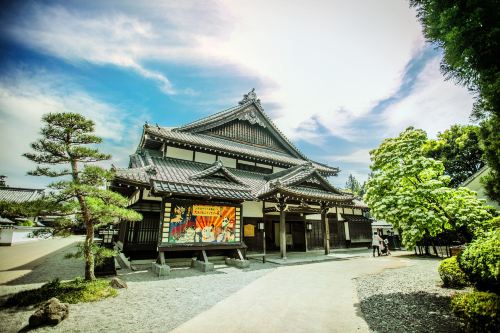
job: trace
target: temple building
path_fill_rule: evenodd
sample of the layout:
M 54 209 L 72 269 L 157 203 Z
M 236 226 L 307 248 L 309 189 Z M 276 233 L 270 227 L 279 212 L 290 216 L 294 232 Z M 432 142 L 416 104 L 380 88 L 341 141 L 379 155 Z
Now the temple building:
M 364 216 L 368 208 L 351 195 L 334 187 L 326 178 L 338 175 L 338 168 L 310 160 L 281 132 L 263 110 L 260 101 L 252 89 L 236 106 L 180 127 L 164 127 L 145 124 L 137 150 L 130 158 L 129 167 L 125 169 L 115 168 L 116 176 L 110 188 L 129 197 L 129 206 L 143 215 L 143 222 L 121 222 L 117 243 L 126 256 L 134 258 L 148 258 L 159 255 L 161 259 L 181 256 L 192 257 L 194 253 L 233 253 L 241 257 L 248 251 L 279 251 L 284 259 L 288 251 L 305 251 L 322 248 L 328 254 L 331 247 L 364 246 L 371 242 L 370 220 Z

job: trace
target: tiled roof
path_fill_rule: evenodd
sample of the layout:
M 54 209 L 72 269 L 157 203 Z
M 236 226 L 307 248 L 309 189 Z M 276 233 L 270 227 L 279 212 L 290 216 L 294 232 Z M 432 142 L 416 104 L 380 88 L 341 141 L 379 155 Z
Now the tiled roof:
M 333 190 L 314 188 L 296 185 L 301 181 L 305 181 L 307 177 L 316 176 L 322 177 L 310 163 L 297 167 L 289 168 L 288 172 L 280 171 L 281 177 L 270 180 L 268 175 L 237 169 L 225 169 L 232 175 L 228 180 L 217 177 L 211 178 L 210 176 L 216 170 L 222 169 L 221 163 L 217 162 L 211 165 L 195 162 L 168 158 L 150 157 L 151 165 L 141 167 L 125 169 L 116 169 L 116 177 L 115 182 L 129 182 L 146 186 L 152 186 L 155 191 L 164 193 L 246 200 L 255 200 L 274 193 L 277 184 L 282 192 L 295 196 L 306 197 L 319 200 L 340 201 L 351 201 L 353 197 L 342 193 L 330 185 Z M 323 178 L 325 182 L 329 182 Z
M 166 182 L 153 180 L 153 190 L 158 193 L 174 193 L 182 195 L 207 197 L 227 199 L 246 200 L 252 200 L 253 196 L 248 188 L 242 189 L 226 188 L 222 186 L 212 185 L 196 185 L 181 183 Z
M 154 126 L 149 126 L 145 127 L 145 133 L 168 141 L 169 140 L 188 145 L 225 152 L 237 156 L 243 155 L 259 159 L 290 165 L 300 165 L 309 161 L 302 159 L 296 158 L 284 153 L 269 149 L 253 146 L 246 144 L 203 134 L 198 134 L 176 131 L 169 128 Z M 320 164 L 316 162 L 312 162 L 315 167 L 320 171 L 335 175 L 339 169 Z
M 268 177 L 269 181 L 261 188 L 257 194 L 258 197 L 264 197 L 279 190 L 281 192 L 286 192 L 293 196 L 294 195 L 315 198 L 323 200 L 337 200 L 341 201 L 346 200 L 352 200 L 354 196 L 343 193 L 330 184 L 317 170 L 311 163 L 308 163 L 303 165 L 291 168 L 272 175 Z M 299 186 L 305 182 L 313 183 L 322 188 L 314 188 L 310 186 Z
M 0 201 L 19 202 L 25 202 L 32 201 L 43 198 L 43 190 L 41 189 L 14 188 L 14 187 L 0 187 Z
M 281 187 L 277 187 L 276 190 L 284 194 L 294 197 L 299 198 L 303 198 L 301 197 L 317 200 L 333 201 L 337 202 L 341 201 L 346 202 L 352 202 L 352 196 L 345 194 L 346 195 L 333 193 L 318 189 L 306 187 L 292 186 L 283 186 Z M 264 195 L 260 196 L 263 197 Z
M 191 175 L 189 178 L 193 180 L 196 179 L 202 180 L 203 179 L 208 178 L 211 176 L 217 175 L 217 176 L 221 174 L 223 177 L 228 179 L 228 180 L 241 185 L 244 185 L 244 183 L 227 169 L 227 168 L 224 167 L 222 162 L 218 161 L 214 162 L 212 166 L 198 173 Z

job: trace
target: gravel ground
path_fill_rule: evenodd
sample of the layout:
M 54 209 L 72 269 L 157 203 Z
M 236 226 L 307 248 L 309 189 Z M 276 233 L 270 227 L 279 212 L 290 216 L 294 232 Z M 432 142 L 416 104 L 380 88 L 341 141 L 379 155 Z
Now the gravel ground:
M 276 265 L 269 263 L 263 264 L 252 260 L 251 268 L 243 270 L 216 264 L 214 272 L 204 273 L 188 268 L 173 269 L 169 276 L 158 278 L 149 271 L 121 271 L 119 276 L 128 283 L 128 289 L 120 291 L 117 297 L 93 303 L 85 303 L 70 305 L 70 313 L 68 318 L 55 327 L 42 327 L 29 332 L 116 332 L 167 332 L 201 312 L 211 307 L 223 299 L 274 269 Z M 72 249 L 66 249 L 50 257 L 46 263 L 18 280 L 0 286 L 0 295 L 6 295 L 21 290 L 34 288 L 39 286 L 56 272 L 60 272 L 60 278 L 69 279 L 82 273 L 82 261 L 62 259 L 65 253 Z M 35 311 L 34 307 L 16 309 L 1 309 L 0 314 L 0 332 L 17 332 L 22 329 L 26 331 L 29 316 Z
M 450 310 L 450 296 L 458 290 L 442 288 L 437 269 L 441 260 L 426 258 L 412 258 L 410 266 L 403 268 L 386 270 L 379 274 L 364 276 L 356 279 L 361 311 L 372 332 L 398 332 L 402 333 L 433 332 L 446 332 L 453 333 L 463 331 L 463 326 Z

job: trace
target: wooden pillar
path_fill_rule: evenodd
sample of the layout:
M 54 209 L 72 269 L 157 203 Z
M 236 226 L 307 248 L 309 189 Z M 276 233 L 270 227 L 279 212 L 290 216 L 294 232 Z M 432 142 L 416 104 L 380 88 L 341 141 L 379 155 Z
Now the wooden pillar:
M 280 213 L 280 251 L 281 257 L 282 259 L 286 259 L 286 220 L 286 214 L 285 209 L 286 205 L 285 202 L 284 197 L 280 195 L 280 196 L 276 197 L 278 198 L 278 202 L 277 207 Z
M 328 220 L 326 216 L 328 211 L 328 208 L 325 203 L 321 203 L 321 220 L 324 226 L 324 245 L 325 255 L 328 255 L 330 252 L 330 235 L 329 224 Z
M 308 235 L 307 224 L 307 220 L 305 218 L 305 213 L 304 215 L 304 230 L 305 244 L 304 242 L 305 246 L 305 252 L 308 252 Z

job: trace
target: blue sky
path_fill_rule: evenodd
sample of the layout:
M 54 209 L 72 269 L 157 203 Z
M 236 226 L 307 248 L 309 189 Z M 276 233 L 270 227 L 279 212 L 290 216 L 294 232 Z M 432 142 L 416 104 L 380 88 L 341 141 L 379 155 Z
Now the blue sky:
M 288 137 L 310 158 L 341 168 L 341 174 L 330 181 L 342 188 L 350 172 L 363 182 L 369 171 L 369 150 L 377 147 L 384 138 L 395 136 L 409 125 L 426 130 L 431 137 L 455 123 L 468 123 L 473 100 L 466 89 L 444 80 L 439 71 L 440 51 L 425 42 L 414 12 L 405 1 L 388 0 L 376 1 L 195 1 L 142 3 L 138 1 L 111 1 L 41 1 L 13 2 L 1 12 L 0 59 L 0 174 L 6 174 L 11 186 L 45 186 L 50 180 L 25 175 L 34 165 L 21 156 L 36 138 L 42 115 L 47 112 L 70 111 L 81 113 L 95 120 L 97 133 L 104 138 L 103 150 L 112 154 L 114 165 L 126 166 L 129 156 L 137 146 L 144 121 L 167 126 L 180 125 L 234 105 L 252 88 L 256 89 L 265 110 Z

